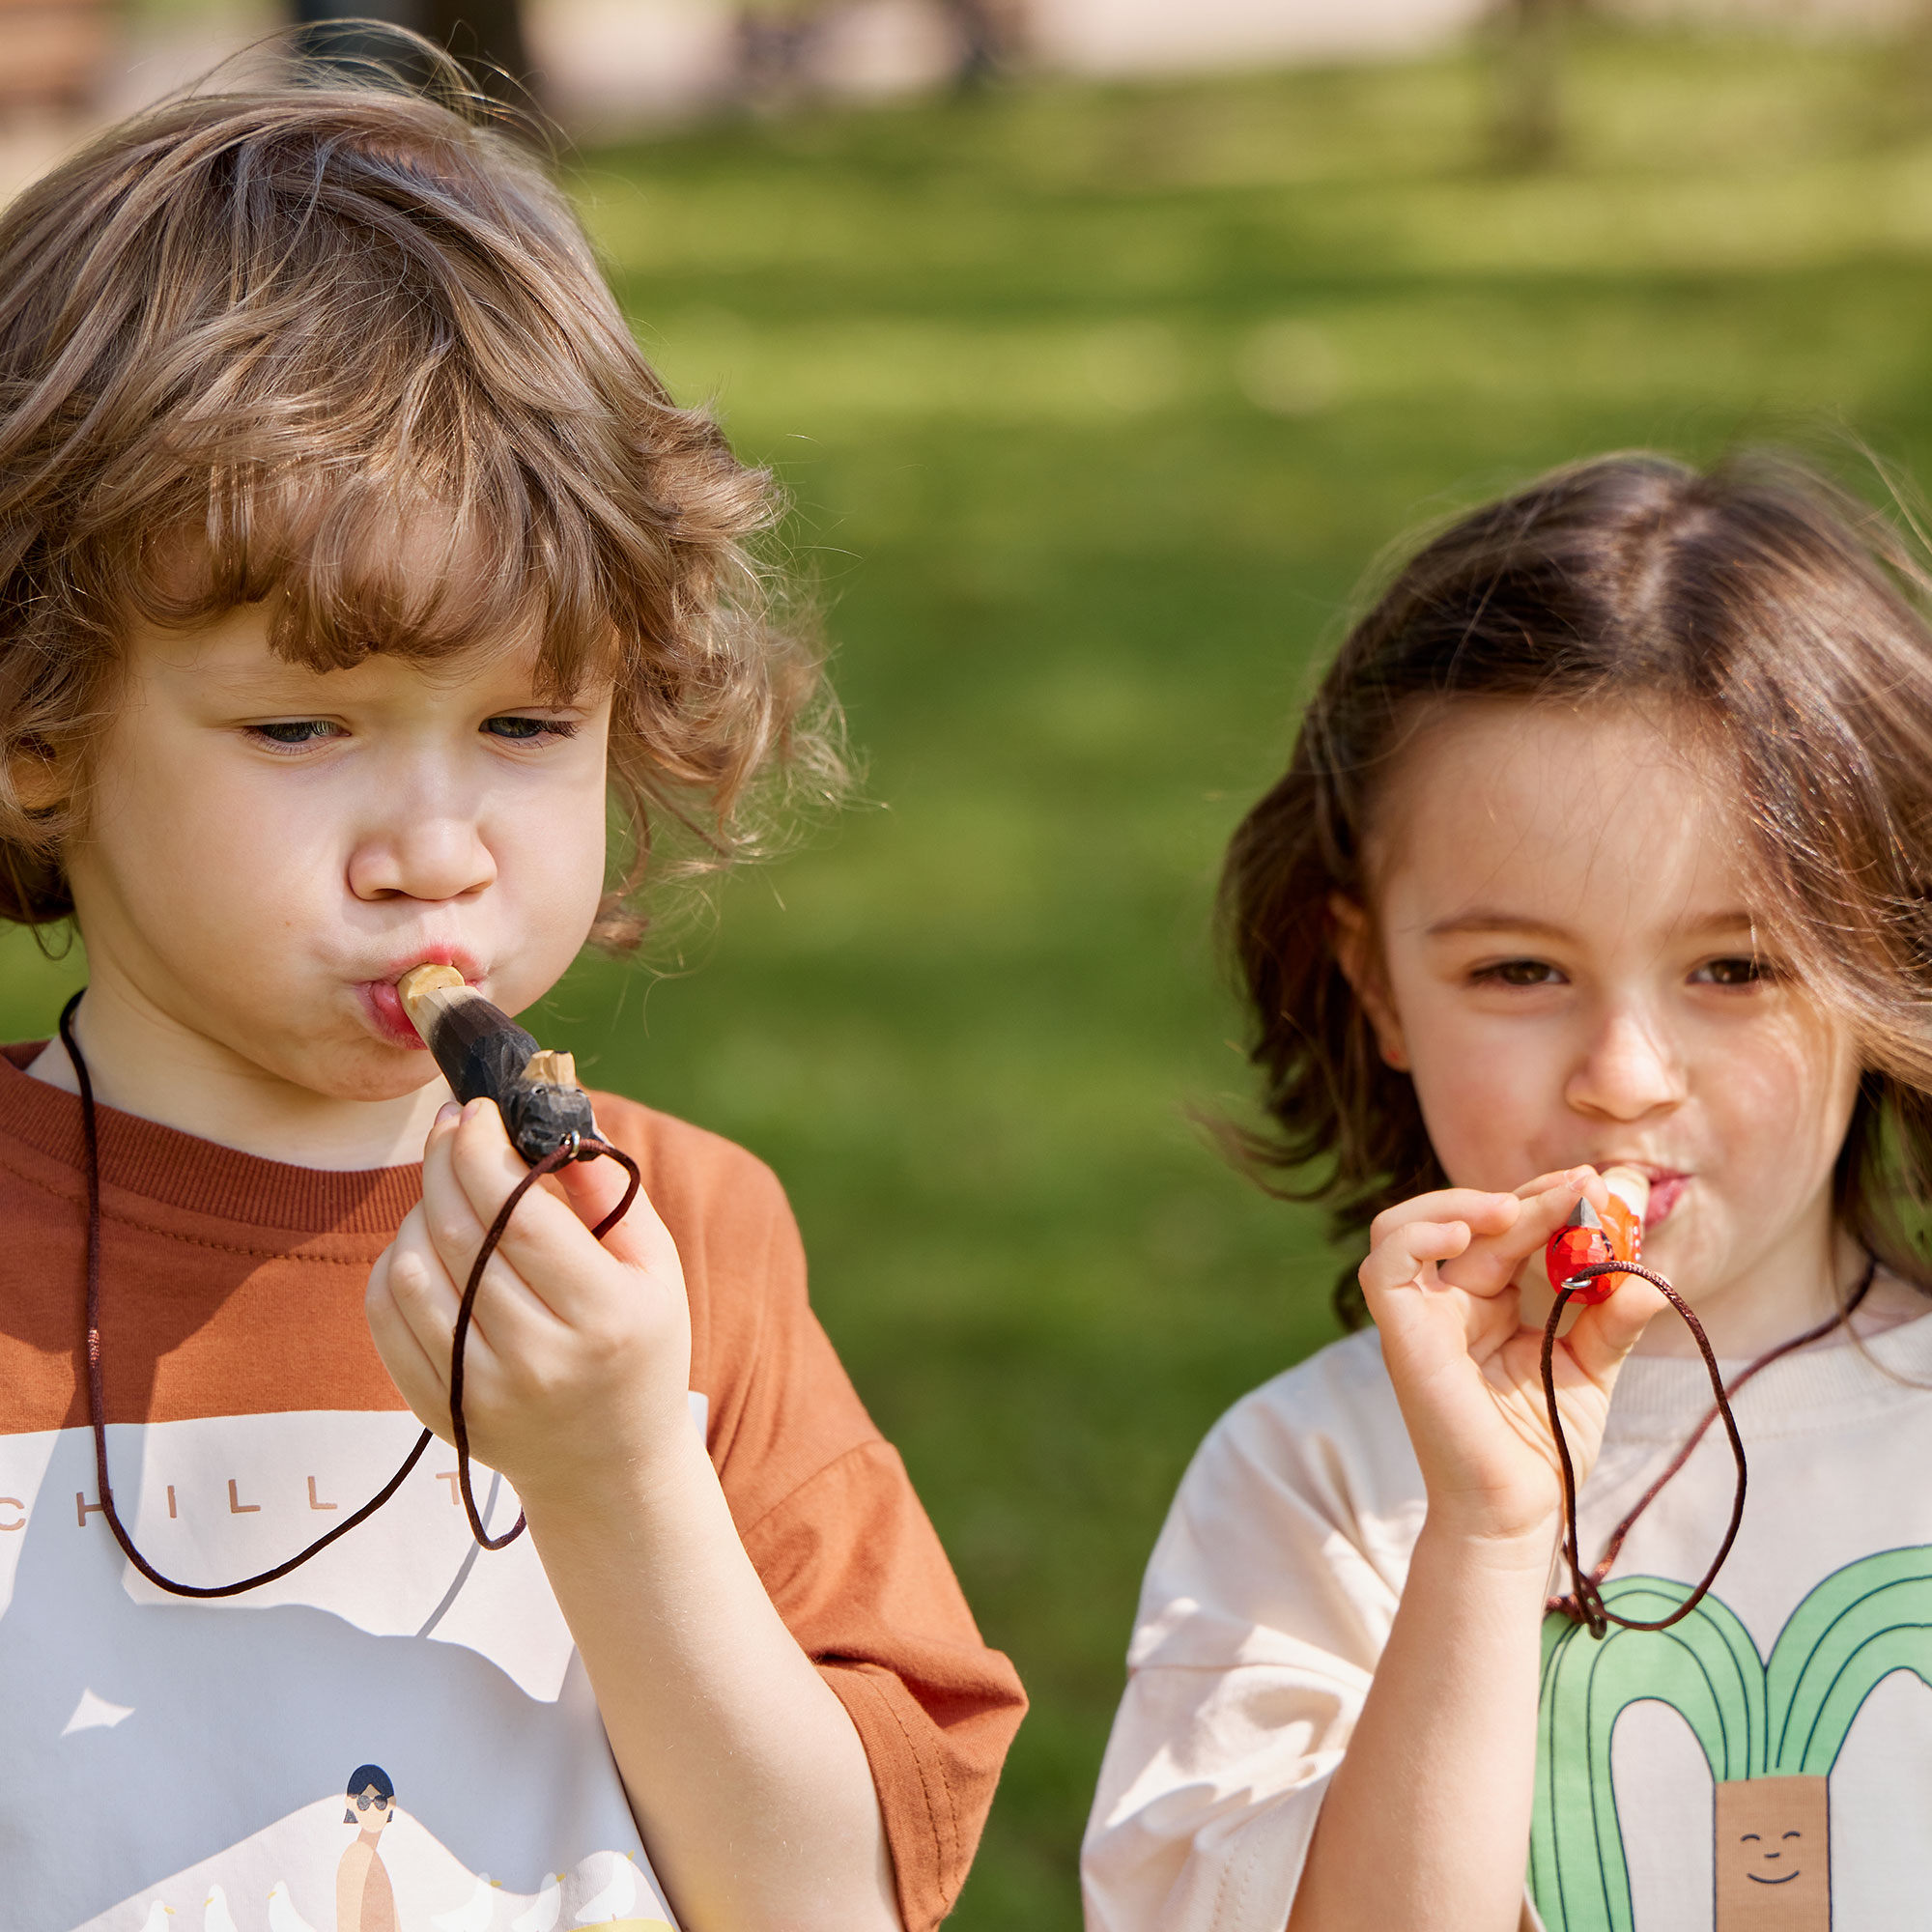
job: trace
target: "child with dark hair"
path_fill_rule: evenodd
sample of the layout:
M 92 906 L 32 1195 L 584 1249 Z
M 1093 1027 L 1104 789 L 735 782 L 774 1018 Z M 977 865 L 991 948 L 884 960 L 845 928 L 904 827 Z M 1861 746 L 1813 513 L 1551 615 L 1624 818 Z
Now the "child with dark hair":
M 1246 1143 L 1287 1195 L 1328 1203 L 1341 1240 L 1367 1253 L 1340 1298 L 1352 1335 L 1244 1398 L 1203 1442 L 1152 1555 L 1084 1857 L 1092 1932 L 1497 1932 L 1918 1924 L 1932 1877 L 1932 1492 L 1910 1475 L 1932 1460 L 1932 1271 L 1922 1240 L 1932 1191 L 1932 584 L 1916 550 L 1882 516 L 1780 459 L 1737 459 L 1706 473 L 1639 454 L 1567 469 L 1458 522 L 1413 554 L 1350 635 L 1304 719 L 1288 773 L 1236 832 L 1224 879 L 1224 923 L 1250 1004 L 1271 1130 Z M 1611 1167 L 1643 1191 L 1642 1261 L 1673 1284 L 1710 1337 L 1749 1467 L 1748 1508 L 1710 1594 L 1700 1594 L 1741 1483 L 1702 1359 L 1658 1288 L 1635 1275 L 1565 1316 L 1545 1244 L 1568 1224 L 1608 1212 Z M 1570 1548 L 1564 1449 L 1581 1485 Z
M 798 1235 L 776 1179 L 749 1153 L 622 1098 L 595 1096 L 596 1130 L 641 1177 L 632 1203 L 615 1158 L 573 1163 L 521 1198 L 476 1288 L 460 1405 L 451 1390 L 459 1297 L 525 1165 L 490 1098 L 454 1106 L 397 992 L 413 968 L 442 966 L 510 1013 L 542 997 L 586 940 L 629 945 L 652 834 L 669 826 L 709 866 L 756 843 L 791 787 L 836 791 L 838 750 L 814 654 L 773 618 L 751 545 L 773 516 L 772 488 L 645 366 L 561 196 L 518 146 L 452 104 L 327 77 L 177 99 L 104 135 L 0 215 L 0 915 L 79 928 L 90 982 L 56 1041 L 8 1048 L 0 1069 L 0 1927 L 130 1926 L 206 1899 L 270 1899 L 276 1923 L 323 1922 L 340 1876 L 363 1923 L 681 1923 L 692 1928 L 927 1928 L 947 1913 L 964 1877 L 1023 1698 L 1008 1662 L 984 1647 L 898 1460 L 868 1420 L 809 1306 Z M 479 1550 L 449 1441 L 460 1410 L 474 1453 L 478 1532 L 505 1548 Z M 342 1861 L 343 1765 L 361 1830 L 355 1872 Z

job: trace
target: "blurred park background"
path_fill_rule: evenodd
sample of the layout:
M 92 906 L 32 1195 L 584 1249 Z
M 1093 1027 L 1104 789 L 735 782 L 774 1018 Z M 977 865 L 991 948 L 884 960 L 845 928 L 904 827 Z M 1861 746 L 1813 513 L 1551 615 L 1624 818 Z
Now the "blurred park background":
M 1364 569 L 1398 531 L 1565 458 L 1637 443 L 1709 456 L 1741 440 L 1794 437 L 1852 463 L 1855 438 L 1909 470 L 1932 461 L 1932 11 L 1869 9 L 1572 11 L 1535 0 L 1497 15 L 1452 3 L 1042 0 L 1037 14 L 878 5 L 747 21 L 691 0 L 529 0 L 526 71 L 576 141 L 566 165 L 641 339 L 684 399 L 711 398 L 744 451 L 776 466 L 791 495 L 790 560 L 817 583 L 866 781 L 864 800 L 781 863 L 731 879 L 709 919 L 673 921 L 639 967 L 586 960 L 536 1025 L 597 1078 L 748 1143 L 781 1172 L 805 1225 L 818 1307 L 881 1425 L 901 1447 L 990 1638 L 1015 1656 L 1035 1697 L 956 1924 L 980 1932 L 1072 1932 L 1076 1851 L 1146 1554 L 1192 1445 L 1236 1394 L 1330 1338 L 1331 1254 L 1312 1214 L 1265 1201 L 1209 1151 L 1197 1117 L 1242 1104 L 1241 1021 L 1218 972 L 1208 925 L 1217 855 L 1237 815 L 1284 760 L 1294 710 Z M 115 14 L 61 0 L 98 38 L 71 93 L 12 101 L 0 139 L 15 174 L 99 118 L 192 71 L 273 18 L 159 0 Z M 44 1032 L 81 964 L 0 940 L 0 1019 L 12 1038 Z M 568 78 L 596 71 L 602 21 L 634 64 L 671 16 L 662 73 L 624 104 Z M 5 0 L 1 50 L 32 6 Z

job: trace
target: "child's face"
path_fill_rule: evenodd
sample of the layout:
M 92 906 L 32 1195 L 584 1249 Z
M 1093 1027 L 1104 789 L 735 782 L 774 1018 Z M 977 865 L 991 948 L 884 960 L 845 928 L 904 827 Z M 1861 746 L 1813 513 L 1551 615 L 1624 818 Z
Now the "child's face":
M 599 902 L 605 865 L 605 762 L 610 696 L 600 688 L 567 708 L 533 703 L 530 652 L 480 653 L 430 671 L 380 654 L 350 669 L 318 673 L 270 653 L 266 607 L 251 606 L 192 634 L 138 629 L 129 639 L 116 715 L 96 753 L 86 825 L 66 855 L 94 989 L 183 1041 L 185 1065 L 207 1042 L 257 1073 L 336 1099 L 389 1099 L 414 1092 L 436 1074 L 395 1001 L 395 979 L 425 958 L 450 962 L 512 1012 L 553 985 L 582 943 Z
M 1383 976 L 1358 976 L 1387 1059 L 1410 1071 L 1433 1144 L 1453 1184 L 1501 1191 L 1576 1163 L 1638 1165 L 1654 1180 L 1644 1257 L 1702 1298 L 1801 1252 L 1812 1269 L 1829 1256 L 1832 1173 L 1856 1095 L 1859 1067 L 1847 1032 L 1754 951 L 1738 815 L 1696 755 L 1634 714 L 1499 702 L 1444 712 L 1413 743 L 1371 841 Z

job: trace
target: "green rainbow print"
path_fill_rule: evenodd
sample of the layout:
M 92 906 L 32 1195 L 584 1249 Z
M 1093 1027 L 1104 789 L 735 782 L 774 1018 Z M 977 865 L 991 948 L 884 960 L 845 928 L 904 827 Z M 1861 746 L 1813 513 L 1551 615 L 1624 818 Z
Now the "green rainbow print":
M 1702 1748 L 1716 1784 L 1715 1932 L 1828 1932 L 1831 1922 L 1828 1778 L 1861 1706 L 1884 1678 L 1904 1669 L 1932 1687 L 1932 1546 L 1869 1555 L 1825 1577 L 1798 1605 L 1764 1662 L 1738 1617 L 1713 1595 L 1667 1632 L 1611 1631 L 1601 1642 L 1563 1617 L 1551 1615 L 1544 1627 L 1536 1801 L 1530 1853 L 1530 1889 L 1548 1932 L 1636 1932 L 1611 1775 L 1611 1737 L 1621 1714 L 1636 1702 L 1661 1701 L 1682 1716 Z M 1686 1601 L 1690 1587 L 1664 1578 L 1632 1577 L 1605 1588 L 1605 1602 L 1625 1616 L 1655 1620 Z

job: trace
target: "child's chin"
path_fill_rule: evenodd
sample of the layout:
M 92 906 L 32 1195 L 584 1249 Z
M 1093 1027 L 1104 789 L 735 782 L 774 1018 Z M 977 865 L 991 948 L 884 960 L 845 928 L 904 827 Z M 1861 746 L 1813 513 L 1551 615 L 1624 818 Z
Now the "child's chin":
M 427 1052 L 410 1052 L 365 1040 L 357 1051 L 321 1055 L 293 1077 L 321 1098 L 365 1103 L 390 1102 L 416 1094 L 440 1076 L 439 1068 Z

